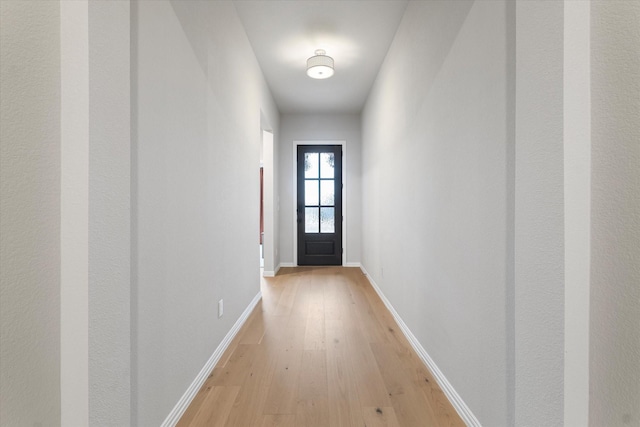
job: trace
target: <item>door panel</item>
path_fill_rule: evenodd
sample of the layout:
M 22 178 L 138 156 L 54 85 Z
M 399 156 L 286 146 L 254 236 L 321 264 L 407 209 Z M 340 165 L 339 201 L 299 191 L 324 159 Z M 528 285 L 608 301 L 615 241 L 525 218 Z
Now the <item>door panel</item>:
M 297 157 L 297 211 L 298 233 L 298 265 L 342 265 L 342 147 L 338 145 L 316 146 L 298 146 Z

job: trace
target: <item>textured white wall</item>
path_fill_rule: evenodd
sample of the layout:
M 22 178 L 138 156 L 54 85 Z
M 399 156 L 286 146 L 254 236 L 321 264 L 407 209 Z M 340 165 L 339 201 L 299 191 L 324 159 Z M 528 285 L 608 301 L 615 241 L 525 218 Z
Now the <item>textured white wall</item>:
M 88 329 L 89 281 L 89 217 L 89 42 L 88 31 L 89 25 L 88 0 L 74 0 L 60 2 L 61 42 L 61 232 L 60 238 L 61 256 L 61 363 L 60 367 L 61 383 L 61 425 L 89 425 L 89 333 Z
M 159 425 L 173 408 L 243 311 L 259 291 L 258 237 L 259 233 L 259 161 L 261 138 L 261 110 L 277 136 L 278 114 L 232 2 L 212 2 L 155 1 L 133 3 L 133 132 L 134 136 L 133 225 L 133 361 L 134 423 L 142 426 Z M 217 302 L 224 298 L 224 317 L 217 318 Z
M 3 1 L 0 6 L 0 283 L 0 426 L 60 425 L 60 138 L 60 6 L 58 2 Z
M 590 342 L 590 399 L 589 426 L 640 426 L 640 1 L 611 1 L 592 1 L 591 6 L 591 30 L 592 152 L 591 303 Z
M 563 395 L 564 361 L 564 211 L 563 189 L 564 183 L 563 142 L 563 14 L 564 6 L 562 2 L 521 1 L 516 4 L 516 74 L 515 221 L 515 425 L 522 426 L 562 425 L 564 417 Z
M 361 263 L 361 220 L 362 216 L 361 187 L 361 131 L 360 114 L 283 114 L 281 121 L 281 130 L 279 154 L 280 227 L 280 258 L 282 263 L 292 263 L 294 259 L 293 252 L 293 223 L 294 219 L 293 210 L 293 141 L 331 140 L 345 140 L 347 144 L 347 163 L 346 168 L 347 196 L 347 238 L 346 259 L 347 263 Z
M 89 239 L 89 303 L 89 423 L 93 426 L 129 426 L 131 415 L 130 400 L 131 356 L 130 331 L 131 265 L 131 202 L 130 49 L 130 1 L 95 2 L 91 1 L 88 8 L 89 44 Z
M 437 365 L 483 425 L 502 426 L 511 424 L 509 408 L 512 338 L 509 331 L 510 242 L 512 206 L 508 202 L 512 196 L 509 166 L 513 128 L 508 119 L 511 93 L 508 6 L 505 1 L 410 2 L 363 113 L 363 262 L 365 267 Z
M 564 426 L 587 426 L 589 407 L 589 297 L 590 265 L 591 165 L 590 32 L 590 2 L 571 0 L 564 3 L 564 72 L 563 76 L 564 96 L 563 116 L 564 124 L 564 231 L 565 294 L 564 307 L 565 312 L 564 353 Z
M 2 293 L 3 338 L 2 351 L 3 374 L 2 422 L 11 425 L 67 425 L 127 425 L 130 419 L 129 282 L 130 273 L 129 238 L 130 205 L 129 200 L 129 5 L 128 1 L 87 3 L 49 2 L 2 2 L 2 67 L 2 122 L 3 160 L 2 231 L 3 246 Z

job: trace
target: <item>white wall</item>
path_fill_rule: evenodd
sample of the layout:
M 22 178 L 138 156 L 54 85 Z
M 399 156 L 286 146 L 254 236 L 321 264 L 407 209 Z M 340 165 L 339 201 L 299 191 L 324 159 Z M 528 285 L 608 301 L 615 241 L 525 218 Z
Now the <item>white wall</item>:
M 89 158 L 88 260 L 89 290 L 88 296 L 89 372 L 89 426 L 122 426 L 130 424 L 131 414 L 131 306 L 131 155 L 130 24 L 130 1 L 94 2 L 90 0 L 88 9 L 89 71 Z
M 640 3 L 636 1 L 605 1 L 591 2 L 591 88 L 592 94 L 591 113 L 592 117 L 591 228 L 590 385 L 589 426 L 640 426 Z
M 640 191 L 640 4 L 630 1 L 554 2 L 530 1 L 504 2 L 411 2 L 363 114 L 364 266 L 482 424 L 530 426 L 551 425 L 638 425 L 640 402 Z
M 591 98 L 590 81 L 591 77 L 590 46 L 590 2 L 572 0 L 564 3 L 564 72 L 563 76 L 564 164 L 564 274 L 565 284 L 564 307 L 564 426 L 587 426 L 589 407 L 589 309 L 591 206 L 591 184 L 590 180 L 591 166 Z
M 516 22 L 516 82 L 515 211 L 515 425 L 523 426 L 562 425 L 564 414 L 564 243 L 563 83 L 563 10 L 563 2 L 522 1 L 517 3 Z
M 512 321 L 510 297 L 512 246 L 513 184 L 510 180 L 513 130 L 509 117 L 513 93 L 509 70 L 512 66 L 510 9 L 505 1 L 453 1 L 410 2 L 363 112 L 363 265 L 404 321 L 481 423 L 488 426 L 503 426 L 512 424 L 509 396 L 513 394 L 512 367 L 513 336 L 509 325 Z
M 0 1 L 0 238 L 0 385 L 1 405 L 0 426 L 60 425 L 60 133 L 60 3 L 54 2 L 4 1 Z
M 152 1 L 133 4 L 133 132 L 134 136 L 133 257 L 133 363 L 134 423 L 138 425 L 159 425 L 170 412 L 242 313 L 259 291 L 258 237 L 259 233 L 259 167 L 262 111 L 278 138 L 278 114 L 232 2 L 214 2 Z M 224 298 L 224 317 L 217 318 L 217 301 Z
M 129 231 L 130 212 L 129 113 L 129 2 L 51 2 L 2 2 L 2 268 L 2 414 L 0 421 L 3 425 L 128 425 L 130 420 L 129 281 L 130 276 Z
M 346 141 L 347 151 L 346 178 L 347 188 L 346 201 L 347 213 L 347 223 L 346 262 L 356 264 L 361 262 L 361 220 L 362 216 L 361 181 L 361 118 L 359 114 L 283 114 L 281 118 L 281 134 L 279 140 L 279 161 L 280 223 L 280 259 L 283 264 L 290 264 L 294 262 L 293 245 L 293 223 L 294 219 L 293 210 L 294 197 L 293 192 L 293 141 L 312 141 L 341 140 Z
M 61 363 L 60 367 L 61 383 L 61 425 L 87 425 L 89 418 L 89 333 L 88 329 L 89 279 L 89 220 L 88 216 L 89 206 L 89 44 L 88 36 L 89 26 L 88 0 L 60 2 L 61 44 L 61 221 L 60 245 L 61 251 Z

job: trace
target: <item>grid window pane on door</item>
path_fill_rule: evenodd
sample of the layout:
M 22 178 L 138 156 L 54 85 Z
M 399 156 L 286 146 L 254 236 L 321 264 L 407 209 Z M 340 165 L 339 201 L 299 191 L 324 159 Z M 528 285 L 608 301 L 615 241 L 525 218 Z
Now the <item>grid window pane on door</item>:
M 304 154 L 305 202 L 305 233 L 309 234 L 326 233 L 334 233 L 335 231 L 335 158 L 334 153 L 325 153 L 312 152 Z

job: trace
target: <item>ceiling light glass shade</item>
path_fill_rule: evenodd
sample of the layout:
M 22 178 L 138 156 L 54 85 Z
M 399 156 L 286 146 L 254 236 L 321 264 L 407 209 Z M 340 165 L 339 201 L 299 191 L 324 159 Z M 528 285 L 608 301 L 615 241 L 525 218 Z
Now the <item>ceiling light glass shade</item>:
M 307 61 L 307 75 L 312 78 L 317 79 L 325 79 L 331 77 L 334 73 L 334 61 L 332 57 L 327 56 L 325 51 L 320 49 L 315 51 L 315 56 L 310 57 Z

